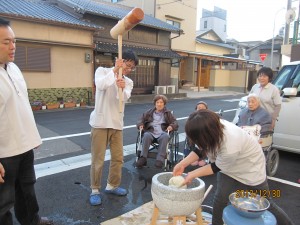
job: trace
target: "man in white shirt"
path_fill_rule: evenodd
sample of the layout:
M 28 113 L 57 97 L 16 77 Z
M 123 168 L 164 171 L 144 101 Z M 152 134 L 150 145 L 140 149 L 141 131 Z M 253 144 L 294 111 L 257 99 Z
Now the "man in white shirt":
M 101 204 L 101 198 L 100 193 L 102 174 L 106 149 L 110 145 L 111 157 L 109 171 L 105 193 L 121 196 L 125 196 L 127 194 L 127 190 L 119 186 L 121 182 L 122 169 L 123 163 L 123 124 L 124 110 L 119 109 L 119 102 L 118 89 L 121 88 L 124 96 L 123 109 L 124 109 L 124 102 L 130 98 L 133 87 L 133 81 L 125 76 L 136 69 L 135 68 L 138 63 L 138 59 L 134 52 L 130 50 L 128 50 L 123 53 L 122 59 L 116 59 L 115 67 L 111 68 L 106 68 L 100 67 L 96 70 L 95 75 L 96 94 L 95 99 L 95 107 L 90 116 L 90 124 L 92 128 L 91 133 L 91 147 L 92 159 L 90 173 L 91 186 L 92 192 L 90 196 L 90 204 L 94 206 Z M 122 68 L 123 75 L 122 79 L 118 78 L 118 73 L 120 68 Z
M 46 218 L 41 218 L 38 214 L 39 208 L 35 193 L 34 186 L 36 180 L 34 168 L 34 154 L 33 149 L 38 147 L 42 143 L 36 125 L 28 97 L 27 88 L 25 81 L 21 72 L 18 67 L 14 64 L 16 46 L 15 45 L 15 36 L 13 31 L 6 20 L 0 18 L 0 111 L 0 202 L 0 225 L 12 225 L 13 221 L 10 209 L 14 208 L 16 218 L 21 225 L 51 225 L 54 223 Z

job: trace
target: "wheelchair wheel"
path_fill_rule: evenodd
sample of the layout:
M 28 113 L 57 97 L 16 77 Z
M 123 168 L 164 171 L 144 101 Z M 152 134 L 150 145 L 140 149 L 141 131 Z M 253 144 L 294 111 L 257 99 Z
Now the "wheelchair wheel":
M 266 158 L 266 167 L 267 175 L 270 176 L 274 176 L 276 174 L 279 164 L 279 154 L 278 150 L 274 149 L 272 149 L 267 153 Z
M 179 158 L 179 137 L 178 132 L 175 132 L 172 137 L 169 144 L 169 158 L 168 156 L 169 169 L 171 169 L 177 162 Z
M 138 134 L 136 144 L 136 154 L 137 160 L 139 158 L 141 154 L 142 148 L 141 136 Z

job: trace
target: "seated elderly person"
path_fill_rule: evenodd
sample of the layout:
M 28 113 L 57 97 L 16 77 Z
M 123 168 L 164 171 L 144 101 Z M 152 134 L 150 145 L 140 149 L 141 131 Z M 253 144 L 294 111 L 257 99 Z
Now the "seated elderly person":
M 197 148 L 195 144 L 189 139 L 187 137 L 187 149 L 184 150 L 186 155 L 187 156 L 191 151 L 195 151 L 196 147 Z M 196 112 L 197 110 L 208 109 L 208 107 L 207 103 L 203 101 L 199 101 L 199 103 L 198 101 L 195 107 Z M 193 166 L 202 166 L 206 165 L 206 160 L 205 162 L 204 158 L 207 158 L 203 156 L 203 160 L 202 158 L 200 158 L 196 161 L 191 164 Z
M 258 124 L 261 126 L 261 133 L 264 133 L 272 130 L 272 118 L 270 114 L 263 108 L 260 105 L 260 99 L 258 95 L 254 94 L 249 94 L 247 99 L 248 107 L 247 107 L 241 111 L 239 115 L 239 119 L 237 123 L 238 126 L 252 126 Z
M 154 140 L 159 144 L 157 157 L 156 158 L 155 167 L 159 168 L 163 167 L 166 154 L 166 148 L 169 140 L 169 136 L 168 131 L 170 132 L 174 131 L 178 129 L 178 125 L 176 119 L 173 115 L 171 111 L 166 108 L 167 98 L 163 95 L 155 95 L 153 102 L 155 107 L 146 111 L 142 116 L 140 120 L 137 125 L 138 129 L 140 129 L 144 132 L 142 140 L 143 145 L 142 149 L 141 156 L 136 163 L 136 167 L 140 168 L 147 165 L 147 157 L 150 145 Z

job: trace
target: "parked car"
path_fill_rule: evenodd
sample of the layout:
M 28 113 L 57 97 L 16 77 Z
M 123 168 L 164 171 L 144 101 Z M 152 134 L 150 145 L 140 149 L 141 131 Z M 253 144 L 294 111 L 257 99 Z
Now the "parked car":
M 282 100 L 282 104 L 278 119 L 275 126 L 273 137 L 273 142 L 272 149 L 276 149 L 300 154 L 300 119 L 299 121 L 300 108 L 300 61 L 296 61 L 287 64 L 282 67 L 278 73 L 276 77 L 271 83 L 278 87 L 281 92 Z M 241 98 L 239 102 L 237 111 L 233 120 L 233 123 L 237 123 L 239 114 L 241 110 L 247 106 L 247 96 Z M 273 155 L 272 158 L 276 160 L 273 162 L 273 166 L 277 171 L 279 156 Z

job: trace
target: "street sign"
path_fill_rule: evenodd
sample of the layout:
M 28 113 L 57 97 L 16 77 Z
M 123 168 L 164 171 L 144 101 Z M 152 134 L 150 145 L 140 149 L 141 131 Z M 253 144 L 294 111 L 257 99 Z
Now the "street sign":
M 259 54 L 261 61 L 264 61 L 267 56 L 267 54 Z

